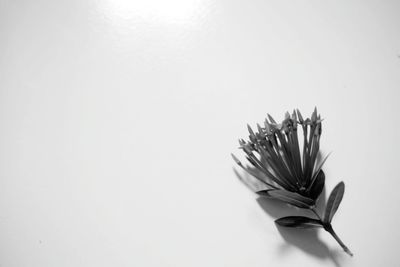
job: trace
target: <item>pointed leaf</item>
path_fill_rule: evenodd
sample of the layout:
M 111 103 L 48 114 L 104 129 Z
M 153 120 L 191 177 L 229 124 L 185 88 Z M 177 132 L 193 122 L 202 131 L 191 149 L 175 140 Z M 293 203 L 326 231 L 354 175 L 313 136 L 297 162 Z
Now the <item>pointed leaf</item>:
M 321 170 L 320 170 L 313 182 L 310 186 L 309 189 L 309 194 L 310 198 L 314 199 L 314 200 L 318 199 L 318 198 L 322 191 L 324 187 L 325 181 L 325 175 L 323 171 Z
M 270 197 L 272 196 L 268 193 L 272 190 L 276 190 L 274 189 L 264 189 L 266 190 L 257 191 L 256 193 L 262 197 Z
M 285 227 L 304 228 L 311 228 L 322 227 L 322 225 L 321 221 L 307 217 L 301 216 L 287 216 L 289 217 L 285 217 L 275 220 L 275 223 L 281 226 Z
M 316 165 L 314 172 L 314 178 L 316 174 L 318 174 L 321 169 L 328 158 L 331 154 L 333 152 L 329 152 L 325 157 L 318 165 L 318 166 Z
M 333 190 L 330 195 L 327 204 L 325 211 L 324 220 L 324 222 L 330 223 L 340 204 L 344 194 L 345 186 L 343 182 L 340 182 Z
M 298 194 L 293 192 L 282 190 L 271 190 L 269 193 L 270 196 L 277 199 L 297 207 L 309 209 L 315 206 L 315 201 L 311 199 Z

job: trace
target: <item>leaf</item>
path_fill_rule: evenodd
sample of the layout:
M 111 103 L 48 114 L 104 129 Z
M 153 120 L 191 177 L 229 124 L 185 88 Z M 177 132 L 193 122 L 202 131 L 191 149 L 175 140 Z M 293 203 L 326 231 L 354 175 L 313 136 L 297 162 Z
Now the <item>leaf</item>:
M 272 190 L 275 190 L 273 189 L 268 189 L 264 190 L 258 191 L 256 193 L 262 197 L 270 197 L 272 196 L 268 193 Z
M 301 216 L 290 216 L 286 217 L 283 217 L 279 219 L 275 220 L 275 223 L 281 226 L 285 227 L 304 228 L 311 228 L 322 227 L 322 225 L 321 221 L 307 217 Z
M 316 166 L 315 170 L 314 175 L 318 173 L 319 173 L 319 172 L 324 164 L 328 158 L 330 156 L 331 152 L 327 154 L 324 159 L 320 162 L 318 166 Z
M 340 182 L 333 190 L 330 195 L 327 204 L 325 211 L 324 220 L 324 222 L 329 223 L 330 223 L 340 204 L 344 194 L 345 186 L 343 182 Z
M 315 206 L 315 201 L 311 199 L 298 194 L 293 192 L 282 190 L 271 190 L 269 193 L 270 196 L 277 199 L 297 207 L 309 209 Z
M 324 187 L 325 181 L 325 175 L 323 171 L 321 170 L 320 170 L 313 182 L 310 186 L 309 189 L 309 194 L 310 198 L 314 199 L 314 200 L 318 199 L 318 198 L 322 191 Z

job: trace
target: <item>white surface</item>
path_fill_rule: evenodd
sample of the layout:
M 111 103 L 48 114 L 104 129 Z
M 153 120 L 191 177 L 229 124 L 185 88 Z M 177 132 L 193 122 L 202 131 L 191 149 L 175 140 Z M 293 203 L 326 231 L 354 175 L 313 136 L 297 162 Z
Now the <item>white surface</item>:
M 136 2 L 128 0 L 70 1 L 10 1 L 0 0 L 0 266 L 247 266 L 398 266 L 399 214 L 399 149 L 400 22 L 398 1 L 280 1 L 153 0 Z M 328 192 L 342 179 L 346 184 L 345 196 L 334 221 L 335 230 L 356 255 L 350 259 L 326 233 L 285 232 L 281 235 L 273 223 L 274 216 L 287 215 L 290 211 L 271 208 L 270 213 L 263 212 L 254 195 L 235 177 L 230 152 L 241 155 L 237 149 L 237 138 L 246 136 L 246 124 L 262 121 L 267 112 L 281 119 L 286 110 L 297 107 L 309 115 L 316 104 L 325 120 L 321 146 L 324 152 L 334 151 L 325 168 Z

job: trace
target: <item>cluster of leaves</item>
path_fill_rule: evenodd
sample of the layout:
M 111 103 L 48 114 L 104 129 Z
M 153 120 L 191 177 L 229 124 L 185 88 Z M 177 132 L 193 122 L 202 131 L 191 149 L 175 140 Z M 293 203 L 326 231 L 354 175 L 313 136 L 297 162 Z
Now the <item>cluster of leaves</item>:
M 248 166 L 243 164 L 232 153 L 232 156 L 236 163 L 251 175 L 265 185 L 266 189 L 256 192 L 262 196 L 274 198 L 302 209 L 309 209 L 314 212 L 318 219 L 300 216 L 291 216 L 278 219 L 276 223 L 281 226 L 305 228 L 316 227 L 322 227 L 327 231 L 331 233 L 347 253 L 352 254 L 336 235 L 332 228 L 331 223 L 333 217 L 336 212 L 344 194 L 344 182 L 339 183 L 332 192 L 326 206 L 324 218 L 320 217 L 315 209 L 316 202 L 324 188 L 325 180 L 325 175 L 321 168 L 329 155 L 322 160 L 318 160 L 322 129 L 321 118 L 315 109 L 310 118 L 304 119 L 299 110 L 295 111 L 291 114 L 287 112 L 282 123 L 277 123 L 270 115 L 265 119 L 263 127 L 258 124 L 255 132 L 248 124 L 249 138 L 248 142 L 242 139 L 239 140 L 240 148 L 245 152 L 247 161 L 252 165 Z M 301 127 L 303 133 L 302 146 L 302 154 L 297 131 Z
M 329 197 L 328 202 L 326 206 L 325 213 L 322 220 L 320 219 L 318 220 L 302 216 L 290 216 L 281 218 L 276 220 L 276 223 L 279 225 L 288 227 L 307 228 L 322 227 L 331 223 L 333 217 L 336 212 L 343 197 L 344 193 L 344 189 L 345 187 L 343 182 L 340 182 L 334 189 Z

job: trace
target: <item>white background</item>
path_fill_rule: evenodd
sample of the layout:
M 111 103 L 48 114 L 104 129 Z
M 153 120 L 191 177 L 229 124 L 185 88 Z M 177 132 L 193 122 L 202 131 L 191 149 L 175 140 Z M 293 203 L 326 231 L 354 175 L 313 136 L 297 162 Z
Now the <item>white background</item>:
M 396 1 L 301 1 L 163 0 L 133 1 L 129 0 L 21 1 L 0 0 L 0 267 L 48 266 L 316 266 L 398 266 L 399 216 L 399 128 L 400 42 L 400 3 Z M 243 159 L 243 155 L 237 149 L 237 138 L 247 136 L 246 124 L 261 123 L 268 112 L 281 120 L 285 111 L 298 108 L 309 116 L 316 105 L 323 118 L 322 152 L 334 151 L 325 165 L 328 193 L 342 179 L 346 185 L 346 193 L 333 223 L 338 234 L 356 255 L 349 258 L 326 232 L 278 230 L 273 222 L 276 217 L 294 214 L 295 210 L 279 204 L 261 201 L 236 178 L 230 153 L 234 152 Z

